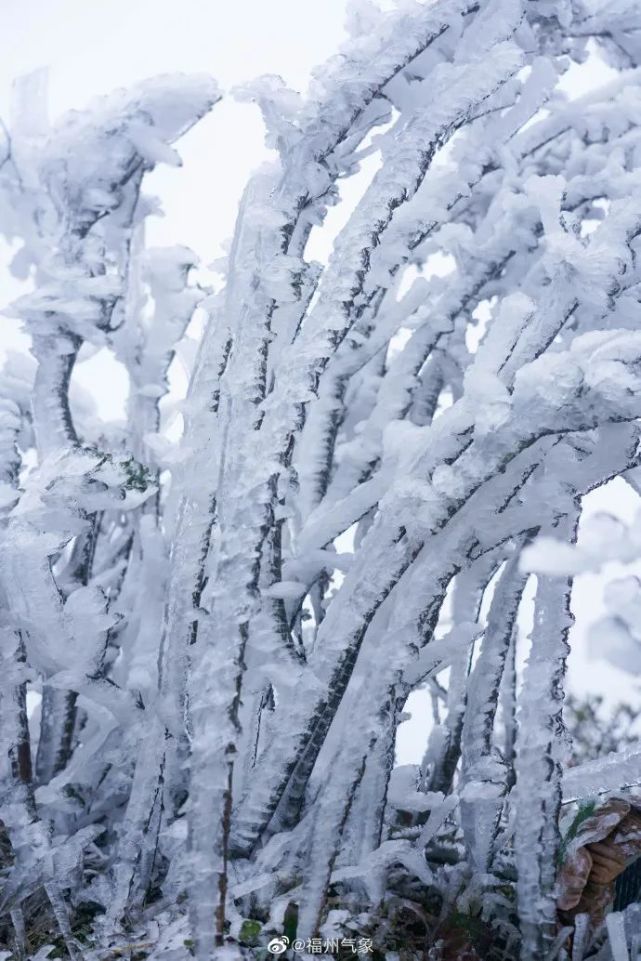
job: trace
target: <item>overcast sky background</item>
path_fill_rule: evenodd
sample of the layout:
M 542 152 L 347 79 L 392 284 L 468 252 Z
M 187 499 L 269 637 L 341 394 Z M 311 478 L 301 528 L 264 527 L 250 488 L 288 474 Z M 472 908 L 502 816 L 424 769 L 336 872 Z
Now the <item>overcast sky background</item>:
M 182 170 L 164 167 L 148 178 L 147 189 L 162 194 L 167 220 L 150 223 L 151 243 L 186 243 L 207 259 L 219 255 L 221 242 L 232 233 L 238 197 L 251 171 L 267 156 L 259 112 L 254 105 L 237 103 L 229 94 L 234 87 L 263 73 L 280 74 L 289 85 L 304 89 L 311 70 L 335 52 L 343 36 L 345 0 L 109 0 L 0 0 L 0 113 L 7 115 L 12 80 L 18 75 L 48 64 L 50 68 L 50 104 L 52 119 L 67 109 L 84 107 L 91 98 L 157 74 L 180 72 L 205 72 L 214 76 L 228 96 L 179 144 L 184 163 Z
M 229 93 L 235 86 L 264 73 L 280 74 L 290 86 L 304 90 L 312 69 L 336 51 L 344 35 L 345 0 L 87 0 L 0 0 L 0 116 L 8 117 L 13 78 L 43 66 L 49 67 L 50 109 L 52 120 L 68 109 L 84 107 L 94 97 L 157 74 L 177 72 L 206 72 L 215 76 L 227 97 L 177 145 L 184 161 L 181 170 L 162 166 L 148 177 L 145 190 L 160 196 L 166 217 L 149 219 L 147 237 L 149 244 L 187 244 L 208 264 L 219 256 L 232 232 L 238 200 L 251 171 L 270 155 L 263 143 L 263 127 L 257 107 L 235 101 Z M 613 705 L 621 696 L 636 698 L 637 685 L 628 675 L 604 662 L 586 656 L 585 628 L 601 611 L 602 577 L 585 576 L 578 580 L 574 602 L 577 623 L 573 635 L 570 682 L 575 689 L 602 692 Z M 126 394 L 126 379 L 105 353 L 82 364 L 78 376 L 84 386 L 93 388 L 103 416 L 117 416 Z M 413 720 L 403 725 L 399 748 L 401 760 L 418 760 L 424 743 L 426 698 L 412 698 Z M 621 480 L 608 490 L 590 496 L 589 510 L 606 509 L 629 521 L 638 503 Z M 573 71 L 564 84 L 574 96 L 608 78 L 609 70 L 594 59 L 588 67 Z M 0 321 L 0 351 L 27 345 L 11 318 Z M 2 268 L 3 252 L 0 248 L 0 307 L 18 295 Z M 330 235 L 339 228 L 346 212 L 332 210 Z M 345 188 L 355 194 L 359 182 Z

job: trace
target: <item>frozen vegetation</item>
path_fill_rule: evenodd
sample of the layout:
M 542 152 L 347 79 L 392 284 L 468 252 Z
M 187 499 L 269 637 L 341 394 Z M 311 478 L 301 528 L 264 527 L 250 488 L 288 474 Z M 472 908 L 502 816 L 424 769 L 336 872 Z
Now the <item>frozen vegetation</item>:
M 610 961 L 638 961 L 641 906 L 615 900 L 616 882 L 641 854 L 641 753 L 634 740 L 601 756 L 574 755 L 563 709 L 574 576 L 641 558 L 641 518 L 628 526 L 604 514 L 581 524 L 582 497 L 616 477 L 641 493 L 641 4 L 636 0 L 410 0 L 382 10 L 363 2 L 351 6 L 350 38 L 301 95 L 268 76 L 233 92 L 260 105 L 273 157 L 246 186 L 219 288 L 194 284 L 190 249 L 148 249 L 144 221 L 158 206 L 144 191 L 145 174 L 158 164 L 181 164 L 174 144 L 221 96 L 209 77 L 161 76 L 47 125 L 40 73 L 17 83 L 15 117 L 0 129 L 0 223 L 25 293 L 8 309 L 31 337 L 31 355 L 9 355 L 0 382 L 0 960 L 265 959 L 270 939 L 289 938 L 288 957 L 368 955 L 382 961 Z M 628 574 L 606 582 L 605 615 L 592 629 L 598 643 L 633 674 L 641 670 L 641 581 Z M 130 385 L 126 422 L 104 423 L 73 384 L 76 359 L 106 347 L 126 369 Z M 322 265 L 306 252 L 345 180 L 374 155 L 374 172 Z M 395 739 L 408 695 L 420 688 L 432 697 L 427 749 L 421 766 L 395 766 Z M 590 55 L 611 66 L 610 85 L 575 100 L 563 93 L 563 75 Z M 190 371 L 187 395 L 174 410 L 182 428 L 168 433 L 165 414 L 171 366 L 179 360 Z M 518 631 L 528 590 L 535 609 L 528 638 Z

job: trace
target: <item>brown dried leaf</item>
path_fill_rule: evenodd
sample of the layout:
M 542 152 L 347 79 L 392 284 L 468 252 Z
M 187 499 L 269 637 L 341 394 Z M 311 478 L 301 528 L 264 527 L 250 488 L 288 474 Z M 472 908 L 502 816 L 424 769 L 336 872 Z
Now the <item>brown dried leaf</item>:
M 592 932 L 596 933 L 603 923 L 607 911 L 614 899 L 616 880 L 628 866 L 641 857 L 641 811 L 624 798 L 610 798 L 595 811 L 579 828 L 559 873 L 559 893 L 557 901 L 561 922 L 571 921 L 578 914 L 588 914 Z
M 630 805 L 625 799 L 617 798 L 610 798 L 597 808 L 592 815 L 583 822 L 578 829 L 576 837 L 572 843 L 572 847 L 581 847 L 604 839 L 609 836 L 630 812 Z
M 560 895 L 557 902 L 559 909 L 566 911 L 574 909 L 580 901 L 592 867 L 592 858 L 586 848 L 580 848 L 567 857 L 562 866 L 559 878 Z

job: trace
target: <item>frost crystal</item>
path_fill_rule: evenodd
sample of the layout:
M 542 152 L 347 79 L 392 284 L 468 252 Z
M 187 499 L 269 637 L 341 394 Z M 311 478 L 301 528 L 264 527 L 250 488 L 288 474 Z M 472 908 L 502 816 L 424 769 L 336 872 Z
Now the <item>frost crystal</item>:
M 323 938 L 369 944 L 390 961 L 409 930 L 422 930 L 407 958 L 481 958 L 581 961 L 608 938 L 617 961 L 638 947 L 627 907 L 595 931 L 586 915 L 568 928 L 558 912 L 557 881 L 568 840 L 565 823 L 607 794 L 633 791 L 641 782 L 637 748 L 569 767 L 563 705 L 575 576 L 641 558 L 641 513 L 629 524 L 605 513 L 582 517 L 584 495 L 617 477 L 640 496 L 641 338 L 638 325 L 641 188 L 641 6 L 627 0 L 552 3 L 523 0 L 354 3 L 346 43 L 299 95 L 277 77 L 264 77 L 237 92 L 259 104 L 274 154 L 245 187 L 220 291 L 204 290 L 191 281 L 197 257 L 186 247 L 148 248 L 144 221 L 155 206 L 140 193 L 146 173 L 158 164 L 181 165 L 175 142 L 220 99 L 216 85 L 207 77 L 162 77 L 104 98 L 48 128 L 40 73 L 17 84 L 15 119 L 0 135 L 0 230 L 18 248 L 10 267 L 24 290 L 10 309 L 31 338 L 30 356 L 9 355 L 0 376 L 0 942 L 10 944 L 9 959 L 92 958 L 142 951 L 152 961 L 262 957 L 270 939 L 287 937 L 313 954 Z M 587 639 L 595 654 L 635 674 L 641 670 L 641 586 L 634 570 L 617 570 L 603 589 L 603 611 Z M 74 380 L 78 363 L 105 348 L 125 367 L 130 387 L 124 423 L 103 423 Z M 310 261 L 308 242 L 365 156 L 375 171 L 322 264 Z M 409 695 L 431 702 L 422 764 L 396 764 Z M 562 75 L 584 58 L 605 58 L 617 74 L 609 86 L 572 101 L 562 93 Z M 169 387 L 173 362 L 182 364 L 190 386 L 178 404 Z M 524 667 L 520 627 L 534 587 L 534 615 Z

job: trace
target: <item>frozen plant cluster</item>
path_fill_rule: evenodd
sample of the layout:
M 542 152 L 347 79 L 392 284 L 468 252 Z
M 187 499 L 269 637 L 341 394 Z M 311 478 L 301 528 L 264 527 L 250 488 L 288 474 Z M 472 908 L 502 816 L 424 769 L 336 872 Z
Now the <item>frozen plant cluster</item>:
M 261 78 L 239 93 L 261 107 L 273 156 L 245 189 L 220 291 L 202 290 L 191 279 L 195 256 L 186 248 L 147 249 L 144 228 L 157 203 L 142 191 L 147 170 L 181 161 L 172 144 L 215 105 L 221 94 L 207 77 L 160 77 L 47 125 L 38 73 L 17 85 L 15 118 L 0 133 L 0 228 L 16 252 L 10 267 L 28 288 L 11 310 L 31 337 L 31 358 L 10 356 L 0 377 L 0 959 L 105 959 L 125 954 L 160 961 L 262 958 L 270 937 L 367 936 L 379 959 L 637 960 L 639 924 L 634 904 L 595 926 L 589 914 L 559 915 L 559 866 L 574 836 L 564 825 L 584 801 L 627 790 L 641 779 L 634 749 L 569 768 L 563 702 L 574 574 L 602 561 L 599 537 L 576 542 L 583 496 L 617 476 L 639 490 L 641 411 L 641 67 L 641 4 L 636 0 L 401 0 L 391 9 L 361 2 L 351 5 L 349 39 L 300 96 L 274 77 Z M 126 424 L 103 423 L 73 387 L 76 358 L 107 347 L 126 369 L 130 385 Z M 376 170 L 322 265 L 306 253 L 344 181 L 373 156 Z M 407 697 L 418 688 L 430 691 L 434 712 L 421 767 L 395 766 L 395 740 Z M 609 87 L 570 101 L 561 78 L 592 51 L 614 68 Z M 611 587 L 613 616 L 599 628 L 613 643 L 639 628 L 639 583 Z M 176 356 L 190 369 L 180 440 L 170 443 L 160 418 Z M 524 670 L 516 659 L 517 626 L 531 572 L 536 572 L 533 626 Z M 641 554 L 641 537 L 635 527 L 616 540 L 622 557 Z M 194 312 L 206 320 L 194 345 Z

